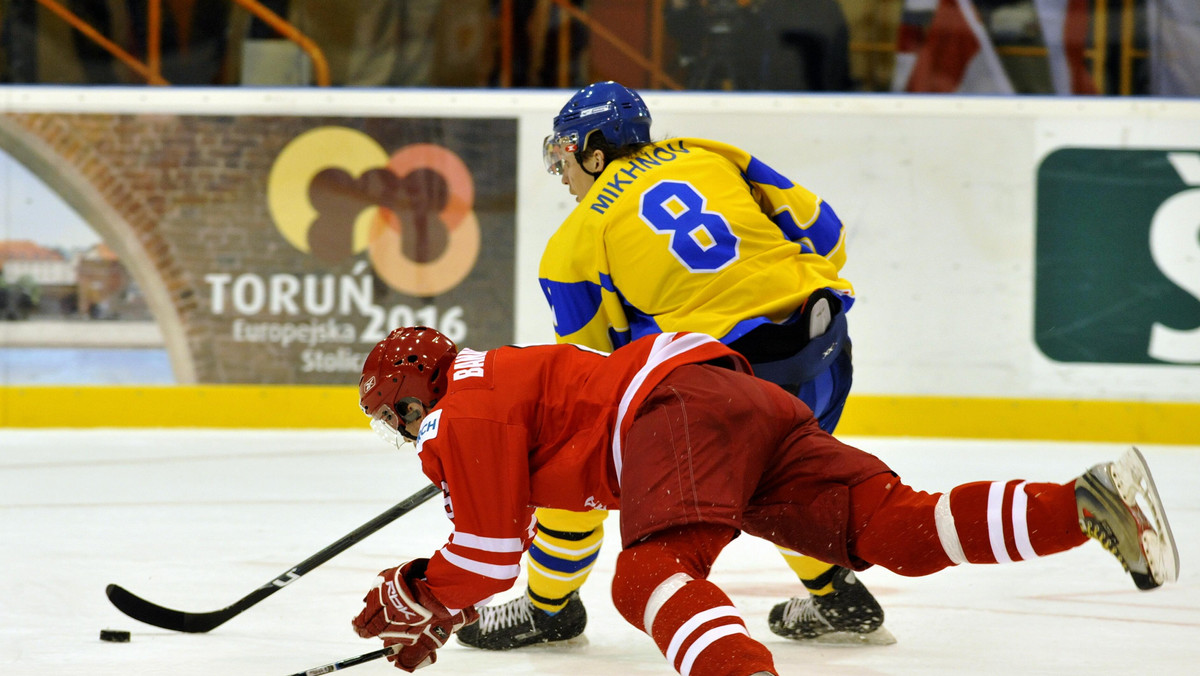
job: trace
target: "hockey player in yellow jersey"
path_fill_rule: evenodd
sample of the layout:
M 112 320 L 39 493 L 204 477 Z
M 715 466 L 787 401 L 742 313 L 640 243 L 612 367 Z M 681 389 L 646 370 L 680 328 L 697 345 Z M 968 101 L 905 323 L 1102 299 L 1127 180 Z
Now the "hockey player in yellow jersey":
M 650 139 L 651 114 L 637 92 L 610 81 L 583 87 L 562 109 L 542 147 L 547 169 L 566 185 L 579 204 L 548 241 L 539 267 L 540 284 L 554 314 L 556 340 L 610 352 L 644 335 L 673 331 L 704 332 L 746 355 L 756 375 L 784 387 L 811 407 L 824 431 L 834 431 L 851 385 L 851 348 L 845 316 L 854 301 L 853 286 L 839 275 L 846 257 L 844 227 L 828 203 L 743 150 L 715 141 L 690 138 Z M 595 562 L 603 539 L 604 510 L 585 513 L 538 509 L 538 533 L 526 559 L 529 587 L 522 597 L 481 611 L 480 621 L 458 632 L 461 643 L 494 651 L 574 638 L 583 632 L 587 615 L 578 594 Z M 772 632 L 789 638 L 822 642 L 884 644 L 895 641 L 883 626 L 883 609 L 852 572 L 790 551 L 780 550 L 809 593 L 778 603 L 768 615 Z

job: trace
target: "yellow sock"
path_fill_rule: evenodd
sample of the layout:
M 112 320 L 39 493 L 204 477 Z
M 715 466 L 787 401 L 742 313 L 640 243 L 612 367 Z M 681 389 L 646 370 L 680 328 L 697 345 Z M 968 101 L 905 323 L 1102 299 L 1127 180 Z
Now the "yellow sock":
M 603 541 L 603 523 L 608 511 L 598 510 L 584 513 L 547 509 L 537 509 L 539 531 L 530 548 L 527 566 L 530 598 L 534 606 L 548 612 L 556 612 L 566 605 L 569 595 L 583 585 L 593 568 Z
M 833 575 L 839 567 L 782 547 L 777 547 L 788 565 L 798 577 L 808 591 L 815 596 L 823 596 L 833 591 Z

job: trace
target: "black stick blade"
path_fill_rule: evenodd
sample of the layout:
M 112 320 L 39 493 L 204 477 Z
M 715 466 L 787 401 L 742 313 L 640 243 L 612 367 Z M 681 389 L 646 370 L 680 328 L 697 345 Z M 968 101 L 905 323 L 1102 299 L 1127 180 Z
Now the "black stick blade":
M 174 631 L 189 633 L 205 633 L 222 624 L 239 612 L 230 608 L 204 613 L 189 613 L 163 607 L 148 601 L 115 584 L 109 584 L 106 588 L 106 594 L 111 603 L 119 610 L 130 617 L 146 624 Z

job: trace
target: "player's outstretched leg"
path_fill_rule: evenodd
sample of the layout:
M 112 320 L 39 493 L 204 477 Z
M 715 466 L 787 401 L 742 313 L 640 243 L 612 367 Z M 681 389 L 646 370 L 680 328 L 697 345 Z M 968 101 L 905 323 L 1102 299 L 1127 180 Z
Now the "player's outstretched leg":
M 456 635 L 462 644 L 486 650 L 510 650 L 515 648 L 574 639 L 583 633 L 587 619 L 586 611 L 578 593 L 573 591 L 569 596 L 566 605 L 558 612 L 551 614 L 533 606 L 528 592 L 502 605 L 482 607 L 478 621 L 459 630 Z
M 962 563 L 991 564 L 1025 561 L 1067 551 L 1094 538 L 1116 557 L 1140 589 L 1147 590 L 1178 580 L 1178 553 L 1160 498 L 1142 454 L 1133 448 L 1115 461 L 1096 465 L 1072 481 L 1060 484 L 1014 480 L 973 482 L 957 486 L 947 493 L 921 493 L 890 477 L 870 479 L 852 488 L 851 502 L 868 506 L 855 526 L 854 556 L 903 575 L 922 576 Z
M 1158 493 L 1144 458 L 1137 448 L 1132 448 L 1117 461 L 1095 465 L 1075 481 L 1075 490 L 1080 526 L 1088 536 L 1098 541 L 1116 557 L 1130 574 L 1138 588 L 1148 590 L 1177 580 L 1179 562 L 1177 549 Z
M 773 633 L 791 639 L 822 644 L 840 644 L 889 645 L 897 641 L 883 625 L 884 611 L 873 596 L 848 568 L 818 563 L 829 570 L 816 581 L 829 580 L 820 590 L 810 589 L 810 594 L 803 597 L 794 597 L 773 607 L 768 616 L 769 627 Z M 811 584 L 808 578 L 802 577 L 807 587 Z

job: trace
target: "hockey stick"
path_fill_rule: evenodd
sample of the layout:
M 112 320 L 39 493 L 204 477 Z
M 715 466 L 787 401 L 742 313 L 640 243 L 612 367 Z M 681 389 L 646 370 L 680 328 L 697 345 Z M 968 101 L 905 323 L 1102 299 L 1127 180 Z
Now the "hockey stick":
M 388 656 L 404 646 L 398 644 L 393 646 L 370 652 L 326 665 L 307 670 L 303 672 L 299 672 L 290 676 L 318 676 L 326 674 L 365 662 Z
M 431 484 L 391 508 L 285 572 L 231 605 L 217 611 L 193 613 L 166 608 L 141 598 L 116 584 L 109 584 L 106 589 L 107 596 L 116 608 L 133 619 L 154 626 L 179 632 L 202 633 L 212 630 L 271 595 L 406 513 L 442 492 L 439 488 Z

